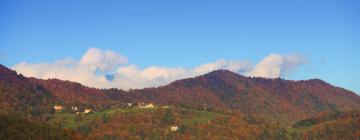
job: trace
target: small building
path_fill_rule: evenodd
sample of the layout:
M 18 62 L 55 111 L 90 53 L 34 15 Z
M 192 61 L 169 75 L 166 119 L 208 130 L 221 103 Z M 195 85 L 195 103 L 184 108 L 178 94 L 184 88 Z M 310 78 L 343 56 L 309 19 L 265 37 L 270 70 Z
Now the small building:
M 73 111 L 77 111 L 78 109 L 78 107 L 76 106 L 72 106 L 71 109 Z
M 146 105 L 144 102 L 141 102 L 137 103 L 137 106 L 140 108 Z
M 170 127 L 170 130 L 173 131 L 177 131 L 179 129 L 178 126 L 174 125 Z
M 64 109 L 64 107 L 60 105 L 56 105 L 53 107 L 56 111 L 60 111 L 60 110 Z
M 151 103 L 147 104 L 141 103 L 137 106 L 140 108 L 154 108 L 155 107 L 154 104 Z
M 149 104 L 148 104 L 144 107 L 147 108 L 154 108 L 155 106 L 151 103 Z
M 171 107 L 169 106 L 162 106 L 163 109 L 167 109 Z
M 92 109 L 85 109 L 84 112 L 86 114 L 93 112 L 92 111 Z
M 126 103 L 127 108 L 128 107 L 131 107 L 132 105 L 132 103 Z

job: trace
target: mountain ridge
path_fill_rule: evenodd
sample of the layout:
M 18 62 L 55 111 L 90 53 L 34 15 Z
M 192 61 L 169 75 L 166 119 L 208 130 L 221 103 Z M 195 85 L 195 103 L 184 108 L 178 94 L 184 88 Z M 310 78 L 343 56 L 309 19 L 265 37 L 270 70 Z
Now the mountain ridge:
M 135 103 L 140 102 L 151 102 L 161 105 L 170 105 L 204 110 L 225 111 L 239 111 L 247 115 L 265 116 L 274 119 L 290 121 L 294 122 L 314 115 L 321 111 L 334 110 L 348 110 L 360 108 L 360 97 L 353 92 L 345 89 L 333 86 L 320 79 L 301 80 L 297 81 L 277 78 L 273 79 L 268 78 L 246 77 L 227 70 L 218 70 L 199 76 L 175 81 L 163 86 L 126 91 L 118 89 L 98 89 L 84 86 L 79 83 L 54 79 L 45 80 L 25 77 L 3 66 L 0 66 L 0 87 L 3 100 L 3 105 L 9 108 L 28 110 L 34 113 L 37 108 L 42 108 L 38 115 L 51 109 L 52 105 L 57 104 L 61 104 L 65 106 L 80 105 L 90 107 L 96 109 L 103 109 L 129 102 Z M 27 102 L 32 102 L 33 107 L 26 107 Z M 37 95 L 43 95 L 42 99 L 37 99 Z M 17 87 L 9 89 L 7 87 Z M 14 103 L 18 105 L 8 105 Z

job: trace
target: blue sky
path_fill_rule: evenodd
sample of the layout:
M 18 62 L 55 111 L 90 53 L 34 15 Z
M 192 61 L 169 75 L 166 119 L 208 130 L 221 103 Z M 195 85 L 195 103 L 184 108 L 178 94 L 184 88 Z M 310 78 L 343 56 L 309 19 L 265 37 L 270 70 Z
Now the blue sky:
M 104 50 L 111 50 L 126 56 L 131 64 L 135 64 L 142 69 L 151 66 L 176 67 L 193 67 L 220 59 L 233 60 L 248 60 L 256 63 L 270 54 L 283 54 L 298 53 L 308 57 L 309 63 L 283 78 L 288 79 L 299 79 L 320 78 L 335 85 L 344 87 L 360 94 L 360 54 L 360 1 L 354 0 L 272 0 L 247 0 L 221 1 L 209 0 L 205 1 L 185 0 L 178 1 L 138 0 L 42 0 L 1 0 L 0 5 L 0 63 L 10 67 L 21 62 L 34 63 L 51 62 L 69 57 L 79 59 L 89 48 L 94 47 Z

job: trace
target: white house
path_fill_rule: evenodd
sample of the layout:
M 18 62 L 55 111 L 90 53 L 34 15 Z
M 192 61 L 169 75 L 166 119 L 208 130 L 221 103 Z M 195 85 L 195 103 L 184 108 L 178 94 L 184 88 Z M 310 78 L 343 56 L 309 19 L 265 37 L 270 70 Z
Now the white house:
M 170 108 L 170 106 L 162 106 L 162 108 L 166 109 Z
M 154 108 L 155 107 L 154 104 L 150 103 L 148 104 L 139 104 L 139 108 Z
M 84 112 L 86 114 L 90 113 L 92 110 L 93 109 L 85 109 Z
M 77 111 L 78 110 L 77 106 L 73 106 L 70 108 L 74 111 Z
M 178 126 L 173 125 L 173 126 L 170 127 L 170 130 L 173 131 L 177 131 L 179 129 Z
M 53 108 L 58 111 L 63 109 L 64 107 L 60 105 L 55 105 Z
M 147 108 L 154 108 L 155 106 L 151 103 L 149 104 L 148 104 L 144 107 Z

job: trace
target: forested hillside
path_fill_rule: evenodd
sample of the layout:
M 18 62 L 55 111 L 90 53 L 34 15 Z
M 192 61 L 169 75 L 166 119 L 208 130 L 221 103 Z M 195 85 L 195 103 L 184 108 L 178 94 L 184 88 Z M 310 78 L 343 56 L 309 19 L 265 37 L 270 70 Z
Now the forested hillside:
M 116 139 L 235 139 L 355 139 L 360 137 L 359 117 L 360 97 L 354 93 L 345 89 L 333 86 L 319 79 L 299 81 L 245 77 L 226 70 L 219 70 L 197 77 L 175 81 L 171 84 L 158 87 L 125 91 L 117 89 L 99 89 L 87 87 L 77 83 L 55 79 L 44 80 L 25 77 L 3 66 L 0 66 L 0 104 L 1 114 L 0 137 L 6 139 L 20 139 L 27 135 L 31 139 Z

